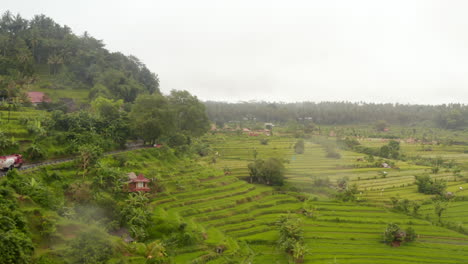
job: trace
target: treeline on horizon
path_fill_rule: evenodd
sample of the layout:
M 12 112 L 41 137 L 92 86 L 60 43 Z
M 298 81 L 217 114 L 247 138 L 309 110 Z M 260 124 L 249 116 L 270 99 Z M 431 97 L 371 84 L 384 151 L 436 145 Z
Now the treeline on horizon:
M 244 102 L 232 103 L 213 101 L 205 102 L 209 119 L 219 124 L 234 121 L 250 120 L 251 121 L 284 123 L 293 120 L 301 121 L 305 120 L 324 125 L 368 124 L 383 120 L 391 124 L 400 125 L 411 125 L 416 124 L 421 125 L 434 126 L 447 129 L 465 129 L 468 125 L 468 105 L 461 104 L 427 105 L 393 104 L 360 103 L 344 102 L 301 102 L 289 103 L 267 102 Z
M 59 25 L 52 19 L 44 15 L 36 15 L 30 20 L 22 18 L 19 14 L 15 15 L 7 11 L 0 17 L 0 99 L 24 99 L 25 91 L 32 88 L 73 89 L 90 89 L 90 100 L 99 96 L 115 99 L 122 99 L 126 102 L 134 101 L 139 93 L 159 93 L 159 83 L 158 76 L 150 71 L 139 59 L 133 56 L 126 56 L 119 52 L 111 52 L 105 49 L 102 41 L 92 37 L 86 32 L 81 36 L 74 35 L 69 27 Z

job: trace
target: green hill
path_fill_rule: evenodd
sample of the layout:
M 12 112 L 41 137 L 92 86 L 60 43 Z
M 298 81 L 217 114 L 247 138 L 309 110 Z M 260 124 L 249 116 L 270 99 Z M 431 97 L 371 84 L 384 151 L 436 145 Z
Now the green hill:
M 159 93 L 159 81 L 157 75 L 149 71 L 147 67 L 137 58 L 133 56 L 126 56 L 118 52 L 109 52 L 101 40 L 95 39 L 86 32 L 80 36 L 74 34 L 69 27 L 60 25 L 44 15 L 37 15 L 28 20 L 7 11 L 2 16 L 0 22 L 0 99 L 19 100 L 25 100 L 25 91 L 45 91 L 56 102 L 61 98 L 70 98 L 81 101 L 86 98 L 94 98 L 101 96 L 113 99 L 122 99 L 126 102 L 134 101 L 139 93 Z

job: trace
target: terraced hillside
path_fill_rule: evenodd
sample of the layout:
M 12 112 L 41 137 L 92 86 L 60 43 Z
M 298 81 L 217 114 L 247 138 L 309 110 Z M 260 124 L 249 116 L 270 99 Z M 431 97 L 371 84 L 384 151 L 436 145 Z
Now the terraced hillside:
M 420 218 L 391 211 L 385 207 L 362 205 L 358 203 L 338 202 L 324 194 L 312 194 L 309 200 L 306 195 L 262 185 L 250 184 L 238 178 L 246 175 L 245 167 L 250 159 L 252 148 L 257 148 L 259 157 L 277 156 L 289 157 L 288 174 L 292 180 L 294 170 L 314 171 L 314 162 L 306 163 L 306 155 L 293 155 L 291 146 L 295 139 L 272 137 L 267 145 L 260 144 L 259 140 L 248 137 L 229 137 L 209 136 L 205 138 L 219 155 L 215 164 L 211 157 L 196 160 L 186 157 L 177 157 L 171 149 L 142 149 L 104 157 L 102 161 L 107 166 L 117 166 L 122 173 L 134 171 L 156 179 L 160 192 L 153 194 L 150 206 L 153 213 L 153 225 L 149 231 L 152 237 L 164 240 L 173 263 L 287 263 L 291 261 L 285 253 L 276 246 L 279 235 L 275 223 L 282 214 L 293 214 L 302 219 L 305 244 L 309 250 L 303 263 L 463 263 L 468 256 L 468 236 L 446 228 L 434 225 L 423 216 L 434 209 L 422 207 Z M 396 223 L 403 228 L 413 227 L 419 236 L 415 242 L 405 243 L 400 248 L 392 248 L 383 242 L 383 233 L 388 223 Z M 170 239 L 174 228 L 189 230 L 185 245 L 173 246 Z M 59 221 L 57 235 L 73 240 L 74 235 L 65 231 L 75 223 Z M 67 180 L 76 177 L 72 167 L 66 172 L 55 166 L 53 171 L 59 171 Z M 146 258 L 139 256 L 126 256 L 127 263 L 146 263 Z M 59 250 L 62 242 L 44 244 L 44 250 Z M 306 204 L 312 206 L 312 213 L 307 216 L 302 213 Z M 224 168 L 229 165 L 232 169 L 233 174 L 224 174 Z M 89 222 L 98 228 L 103 229 L 97 220 Z M 312 155 L 313 145 L 307 145 L 306 151 Z M 457 215 L 450 213 L 446 212 L 447 217 Z M 463 205 L 458 210 L 463 212 Z M 462 222 L 464 217 L 459 215 Z M 81 229 L 88 229 L 83 225 Z
M 7 134 L 12 137 L 17 141 L 32 140 L 32 137 L 28 133 L 27 129 L 24 125 L 20 123 L 20 119 L 25 118 L 32 118 L 48 114 L 47 112 L 38 110 L 32 108 L 26 107 L 22 107 L 16 111 L 0 110 L 0 131 Z
M 202 165 L 187 164 L 186 168 L 171 175 L 164 176 L 162 182 L 167 188 L 166 192 L 153 201 L 156 215 L 188 223 L 201 229 L 206 239 L 204 246 L 194 246 L 180 249 L 179 254 L 175 257 L 176 263 L 228 263 L 227 259 L 234 260 L 238 263 L 287 263 L 287 257 L 274 246 L 279 235 L 273 225 L 280 215 L 289 212 L 295 214 L 303 207 L 303 203 L 297 199 L 294 193 L 277 193 L 270 187 L 249 184 L 239 180 L 233 175 L 224 175 L 221 170 L 225 166 L 229 165 L 238 177 L 247 171 L 243 168 L 248 162 L 251 150 L 255 146 L 260 153 L 269 149 L 290 157 L 296 156 L 288 165 L 291 172 L 302 170 L 319 174 L 320 170 L 309 165 L 303 160 L 306 156 L 292 155 L 290 147 L 292 141 L 287 139 L 272 138 L 269 144 L 260 146 L 257 141 L 247 137 L 224 138 L 212 137 L 213 147 L 219 152 L 220 158 L 211 171 Z M 468 244 L 468 236 L 440 227 L 433 226 L 429 221 L 389 211 L 385 208 L 338 202 L 322 197 L 313 202 L 314 210 L 314 217 L 299 216 L 304 220 L 305 240 L 310 252 L 305 259 L 305 263 L 393 263 L 397 261 L 401 263 L 462 263 L 468 256 L 465 249 Z M 382 232 L 390 221 L 404 227 L 413 226 L 419 235 L 418 240 L 398 248 L 392 248 L 382 243 Z M 214 254 L 214 248 L 221 246 L 227 250 L 222 254 Z M 313 156 L 312 147 L 308 145 L 307 151 Z M 335 177 L 349 174 L 342 172 Z M 360 176 L 350 174 L 355 179 Z M 319 154 L 320 148 L 314 150 Z

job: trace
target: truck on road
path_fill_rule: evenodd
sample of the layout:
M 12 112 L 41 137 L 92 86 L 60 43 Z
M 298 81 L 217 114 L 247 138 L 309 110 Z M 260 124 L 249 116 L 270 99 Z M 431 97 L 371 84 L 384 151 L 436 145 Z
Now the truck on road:
M 11 154 L 13 155 L 1 156 L 0 157 L 0 170 L 6 171 L 15 168 L 19 168 L 22 166 L 23 162 L 22 155 L 18 154 Z

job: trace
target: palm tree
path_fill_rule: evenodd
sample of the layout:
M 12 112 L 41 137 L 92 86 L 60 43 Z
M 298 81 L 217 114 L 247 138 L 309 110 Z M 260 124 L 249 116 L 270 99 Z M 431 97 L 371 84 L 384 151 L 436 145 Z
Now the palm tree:
M 50 55 L 47 62 L 51 67 L 50 70 L 54 76 L 57 73 L 58 67 L 61 64 L 63 64 L 63 57 L 57 54 L 52 54 L 54 55 Z
M 308 250 L 306 246 L 302 243 L 298 241 L 293 245 L 293 258 L 296 263 L 303 263 L 304 259 L 304 257 L 308 252 Z

